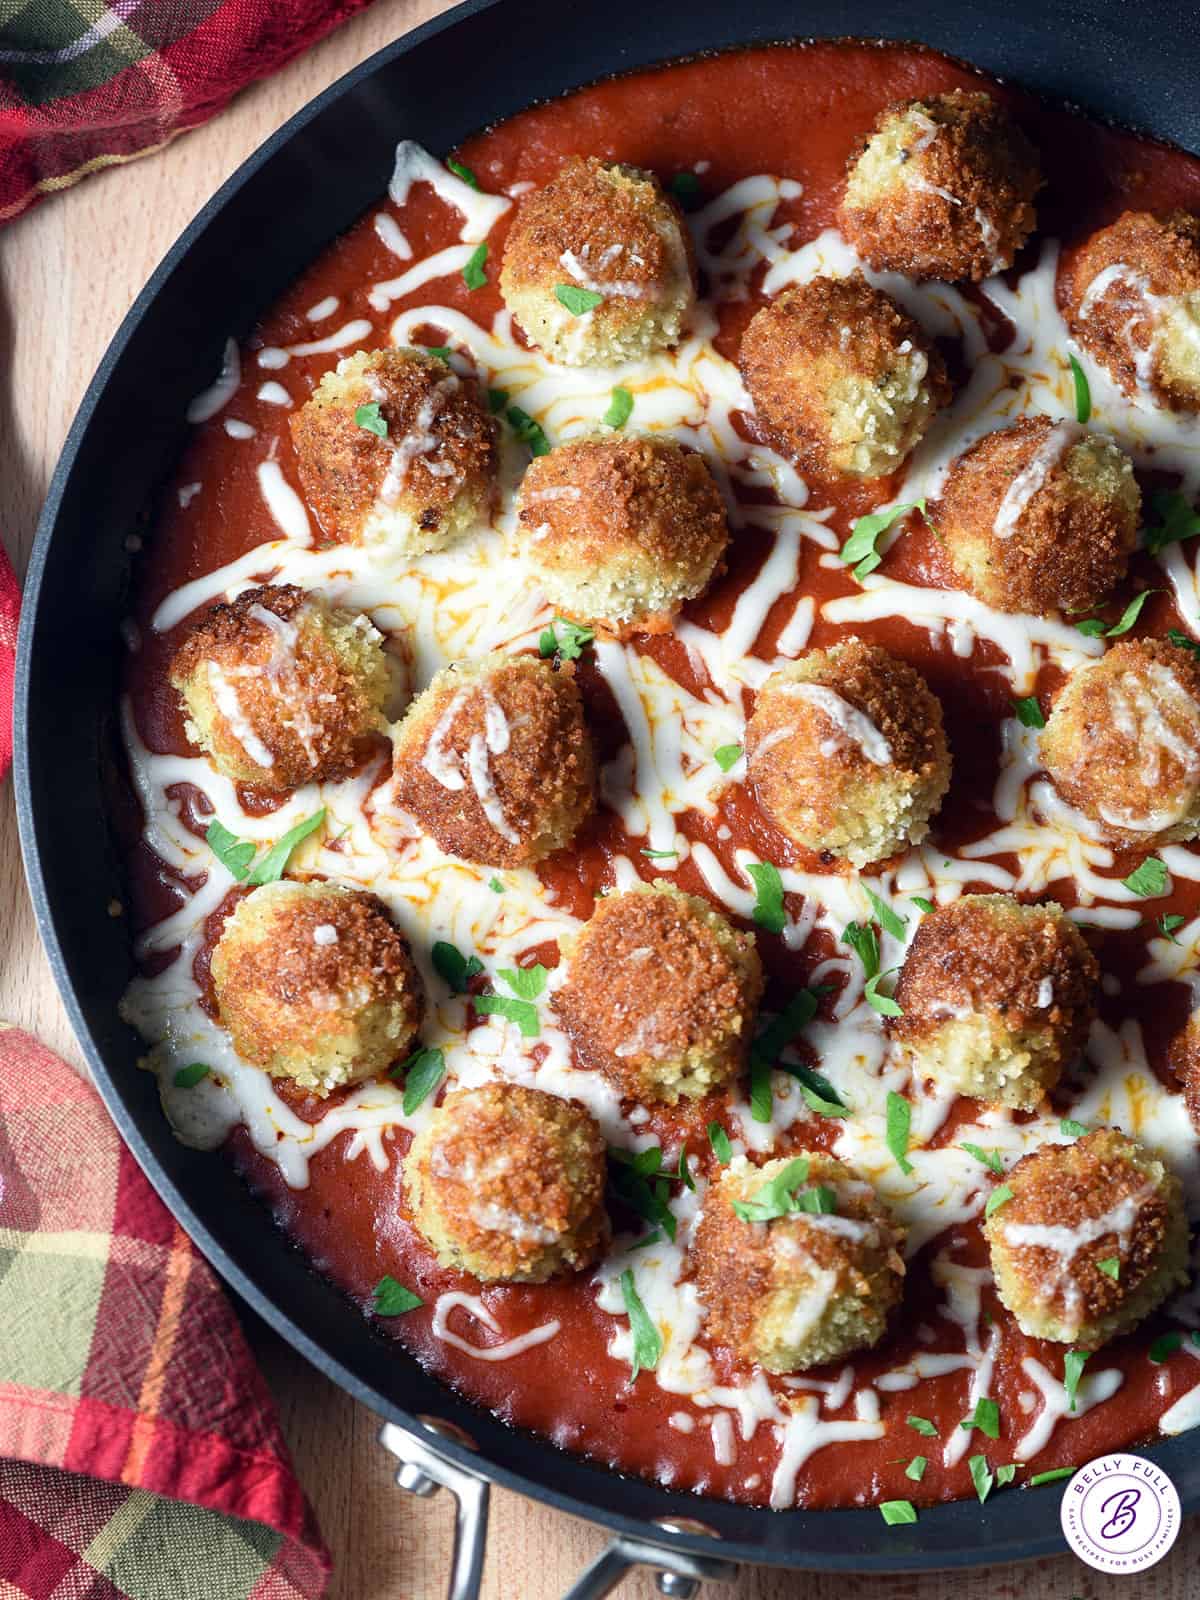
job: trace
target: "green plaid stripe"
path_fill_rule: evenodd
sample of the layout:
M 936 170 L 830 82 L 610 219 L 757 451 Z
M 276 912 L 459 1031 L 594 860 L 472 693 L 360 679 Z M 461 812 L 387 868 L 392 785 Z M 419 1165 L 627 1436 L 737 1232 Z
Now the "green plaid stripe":
M 35 107 L 101 88 L 113 78 L 189 32 L 216 9 L 220 0 L 193 0 L 186 5 L 164 3 L 160 0 L 115 0 L 107 6 L 99 0 L 27 0 L 16 15 L 0 27 L 0 68 L 11 89 L 15 89 L 26 106 Z

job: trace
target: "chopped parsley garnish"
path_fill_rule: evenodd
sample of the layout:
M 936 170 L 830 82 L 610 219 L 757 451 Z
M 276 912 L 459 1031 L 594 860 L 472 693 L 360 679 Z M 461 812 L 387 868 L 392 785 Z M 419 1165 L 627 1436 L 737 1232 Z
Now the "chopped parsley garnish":
M 355 411 L 355 422 L 358 427 L 370 432 L 383 439 L 388 438 L 388 423 L 381 414 L 379 402 L 371 402 L 357 407 Z
M 464 266 L 462 275 L 467 288 L 473 291 L 483 287 L 488 281 L 485 266 L 488 256 L 488 244 L 484 242 L 477 246 Z
M 1183 1334 L 1177 1330 L 1165 1333 L 1157 1337 L 1149 1347 L 1148 1355 L 1151 1363 L 1158 1365 L 1163 1363 L 1173 1354 L 1180 1349 L 1183 1343 Z
M 879 992 L 878 984 L 900 968 L 893 968 L 885 972 L 877 973 L 868 979 L 864 987 L 864 994 L 868 1004 L 879 1014 L 889 1017 L 898 1017 L 903 1015 L 902 1009 L 894 998 Z
M 908 1176 L 914 1170 L 908 1156 L 911 1120 L 911 1106 L 905 1097 L 894 1091 L 888 1091 L 886 1099 L 886 1142 L 891 1153 L 902 1173 Z
M 984 1213 L 985 1218 L 989 1218 L 998 1210 L 1010 1201 L 1013 1197 L 1013 1191 L 1009 1185 L 999 1185 L 993 1189 L 987 1200 Z
M 1161 591 L 1153 588 L 1141 592 L 1130 601 L 1118 621 L 1111 626 L 1107 626 L 1103 620 L 1098 618 L 1087 618 L 1075 625 L 1082 634 L 1093 637 L 1117 637 L 1125 634 L 1134 626 L 1148 598 Z
M 384 1275 L 373 1290 L 373 1311 L 377 1316 L 390 1317 L 405 1314 L 421 1307 L 424 1303 L 422 1299 L 393 1277 Z
M 757 1056 L 752 1056 L 750 1070 L 750 1105 L 753 1120 L 762 1123 L 769 1123 L 772 1117 L 773 1097 L 771 1077 L 772 1063 Z
M 911 1413 L 906 1419 L 907 1425 L 923 1437 L 938 1437 L 938 1432 L 936 1425 L 929 1419 Z
M 926 511 L 926 501 L 922 500 L 884 509 L 857 519 L 850 536 L 840 551 L 842 562 L 854 566 L 854 576 L 861 579 L 881 564 L 882 557 L 876 548 L 877 539 L 898 520 L 913 510 Z
M 635 1154 L 610 1147 L 609 1187 L 614 1197 L 622 1204 L 659 1229 L 673 1242 L 677 1231 L 677 1221 L 668 1204 L 670 1183 L 679 1179 L 673 1171 L 662 1171 L 662 1150 L 657 1146 Z M 686 1153 L 681 1150 L 681 1163 L 690 1187 L 692 1180 L 686 1166 Z
M 676 850 L 656 850 L 648 848 L 642 848 L 639 853 L 643 856 L 650 859 L 677 859 L 679 852 Z
M 604 294 L 572 284 L 558 284 L 555 288 L 555 296 L 559 303 L 573 316 L 581 316 L 592 311 L 604 301 Z
M 1072 1138 L 1078 1138 L 1083 1136 L 1089 1131 L 1087 1125 L 1073 1119 L 1063 1118 L 1060 1122 L 1060 1130 L 1063 1134 Z
M 807 988 L 799 991 L 784 1009 L 759 1034 L 751 1048 L 751 1108 L 755 1121 L 770 1121 L 772 1106 L 771 1074 L 783 1050 L 816 1014 L 819 993 Z M 810 1108 L 822 1115 L 844 1116 L 848 1109 L 836 1090 L 822 1075 L 807 1066 L 779 1063 L 779 1069 L 798 1079 L 802 1096 Z
M 958 1425 L 967 1432 L 977 1429 L 992 1439 L 998 1439 L 1000 1432 L 1000 1411 L 996 1401 L 988 1397 L 979 1397 L 973 1412 Z
M 743 747 L 739 744 L 728 744 L 718 747 L 714 752 L 714 760 L 722 772 L 728 773 L 737 762 L 743 757 Z
M 1073 379 L 1076 414 L 1077 421 L 1081 424 L 1086 424 L 1090 418 L 1092 406 L 1089 381 L 1080 363 L 1072 353 L 1067 355 Z
M 537 1000 L 545 988 L 548 970 L 544 965 L 538 963 L 526 968 L 498 969 L 498 975 L 519 998 L 530 1001 Z
M 654 1370 L 662 1352 L 662 1338 L 648 1314 L 637 1290 L 631 1269 L 626 1269 L 620 1276 L 619 1280 L 633 1338 L 631 1382 L 635 1380 L 641 1370 Z
M 1014 1480 L 1017 1469 L 1016 1463 L 1009 1463 L 997 1467 L 995 1473 L 997 1487 L 1005 1487 Z
M 636 1241 L 629 1247 L 631 1251 L 640 1250 L 658 1242 L 663 1236 L 662 1231 L 656 1228 Z
M 756 888 L 756 900 L 752 915 L 755 923 L 769 932 L 779 934 L 785 928 L 787 919 L 784 907 L 782 881 L 778 868 L 769 863 L 752 863 L 745 868 Z
M 412 1115 L 439 1086 L 446 1074 L 443 1050 L 436 1048 L 422 1048 L 393 1070 L 390 1075 L 397 1078 L 403 1078 L 403 1110 L 405 1115 Z
M 241 841 L 215 817 L 205 833 L 206 842 L 220 861 L 235 878 L 242 881 L 247 875 L 257 847 L 253 841 Z
M 451 943 L 437 940 L 432 947 L 431 958 L 435 970 L 456 994 L 463 994 L 467 992 L 469 980 L 485 971 L 477 955 L 465 956 Z
M 707 1124 L 707 1132 L 710 1144 L 719 1163 L 726 1166 L 732 1159 L 733 1152 L 730 1140 L 726 1131 L 720 1124 L 714 1121 Z
M 964 1141 L 959 1147 L 964 1151 L 997 1175 L 1002 1175 L 1005 1169 L 1002 1156 L 998 1148 L 986 1149 L 974 1143 Z
M 509 391 L 499 388 L 489 387 L 486 392 L 488 407 L 493 414 L 497 414 L 504 410 L 509 398 Z
M 539 456 L 549 453 L 551 446 L 543 429 L 531 416 L 520 407 L 514 405 L 508 407 L 505 413 L 506 418 L 519 438 L 527 445 L 534 456 Z
M 869 980 L 878 973 L 880 964 L 878 938 L 874 926 L 870 924 L 860 924 L 853 920 L 843 931 L 842 942 L 850 946 L 858 956 L 864 968 L 865 975 Z
M 567 660 L 576 660 L 580 658 L 585 647 L 594 641 L 594 630 L 556 616 L 551 625 L 542 632 L 539 639 L 539 654 L 544 658 L 558 655 Z
M 799 1157 L 789 1162 L 747 1201 L 733 1201 L 733 1210 L 741 1220 L 749 1222 L 767 1222 L 783 1217 L 802 1213 L 817 1214 L 837 1214 L 837 1196 L 834 1190 L 826 1186 L 802 1187 L 807 1181 L 809 1169 L 808 1157 Z
M 1179 914 L 1165 914 L 1157 920 L 1157 926 L 1161 934 L 1172 943 L 1178 945 L 1179 941 L 1174 936 L 1177 929 L 1184 924 L 1186 918 Z
M 1179 630 L 1173 628 L 1168 630 L 1167 640 L 1176 646 L 1188 650 L 1195 654 L 1200 654 L 1200 643 L 1193 640 Z
M 624 427 L 633 411 L 634 399 L 630 390 L 620 386 L 612 388 L 609 406 L 602 419 L 603 425 L 616 429 Z
M 1069 1467 L 1064 1467 L 1045 1471 L 1034 1475 L 1027 1480 L 1029 1487 L 1039 1487 L 1052 1482 L 1062 1481 L 1073 1476 L 1076 1469 Z
M 928 1464 L 927 1456 L 917 1455 L 905 1467 L 905 1476 L 914 1481 L 918 1482 L 922 1480 Z
M 258 847 L 251 841 L 240 841 L 215 818 L 210 824 L 204 837 L 215 855 L 237 880 L 253 888 L 277 881 L 282 877 L 292 853 L 301 842 L 318 829 L 325 820 L 326 810 L 322 807 L 289 830 L 267 851 L 251 870 L 250 864 Z
M 488 887 L 493 893 L 502 894 L 505 892 L 505 886 L 501 880 L 497 877 L 493 876 L 488 883 Z
M 869 889 L 864 889 L 882 929 L 897 939 L 903 939 L 906 920 L 900 916 L 885 902 Z
M 1156 554 L 1167 545 L 1200 536 L 1200 514 L 1179 491 L 1159 491 L 1150 497 L 1151 507 L 1158 521 L 1145 529 L 1145 546 L 1149 554 Z
M 932 914 L 936 908 L 934 904 L 926 898 L 918 896 L 911 896 L 911 903 L 919 909 L 923 914 Z
M 1029 696 L 1012 702 L 1014 711 L 1017 719 L 1023 726 L 1036 729 L 1042 729 L 1045 725 L 1045 719 L 1038 700 L 1036 696 Z
M 1068 1411 L 1072 1413 L 1076 1412 L 1078 1388 L 1082 1373 L 1090 1352 L 1072 1349 L 1064 1354 L 1064 1388 L 1068 1403 Z
M 177 1069 L 173 1077 L 173 1082 L 175 1087 L 187 1089 L 193 1088 L 209 1074 L 210 1068 L 205 1063 L 193 1063 Z
M 979 1454 L 969 1457 L 968 1464 L 973 1484 L 980 1504 L 985 1503 L 994 1485 L 995 1480 L 984 1455 Z
M 451 158 L 447 158 L 446 165 L 448 169 L 470 187 L 478 191 L 480 186 L 474 172 L 466 165 Z
M 917 1520 L 917 1512 L 911 1501 L 904 1499 L 897 1499 L 881 1502 L 879 1509 L 884 1521 L 888 1526 L 915 1524 Z
M 684 202 L 694 200 L 700 195 L 701 189 L 700 179 L 695 172 L 685 170 L 675 173 L 670 180 L 669 186 L 672 193 L 680 200 Z
M 449 365 L 449 359 L 452 352 L 450 346 L 425 346 L 427 354 Z
M 1159 857 L 1147 857 L 1129 876 L 1122 880 L 1124 886 L 1137 895 L 1149 898 L 1158 897 L 1166 893 L 1167 875 L 1167 866 Z
M 540 1036 L 540 1019 L 533 1001 L 545 989 L 546 969 L 539 965 L 525 969 L 507 969 L 498 972 L 498 976 L 516 993 L 516 999 L 494 994 L 475 996 L 472 1001 L 475 1011 L 484 1016 L 498 1015 L 513 1023 L 524 1038 L 535 1038 Z
M 848 1115 L 848 1108 L 838 1093 L 825 1077 L 806 1065 L 798 1063 L 781 1065 L 780 1069 L 796 1079 L 802 1096 L 810 1109 L 820 1115 L 840 1118 Z
M 1114 1281 L 1119 1281 L 1120 1273 L 1120 1261 L 1118 1257 L 1108 1257 L 1096 1262 L 1097 1269 L 1102 1273 Z

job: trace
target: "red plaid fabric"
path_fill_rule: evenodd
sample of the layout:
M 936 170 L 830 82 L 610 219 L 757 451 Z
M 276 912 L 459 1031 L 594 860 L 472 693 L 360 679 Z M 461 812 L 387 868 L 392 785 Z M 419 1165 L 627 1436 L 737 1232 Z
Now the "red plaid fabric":
M 368 4 L 370 0 L 109 0 L 10 0 L 0 7 L 0 223 L 17 215 L 47 193 L 70 185 L 92 170 L 158 149 L 178 133 L 197 126 L 222 109 L 239 89 L 270 73 Z
M 212 1272 L 151 1189 L 89 1086 L 27 1034 L 0 1024 L 0 1577 L 32 1600 L 162 1600 L 313 1600 L 325 1590 L 331 1562 L 291 1465 L 271 1401 L 235 1318 Z

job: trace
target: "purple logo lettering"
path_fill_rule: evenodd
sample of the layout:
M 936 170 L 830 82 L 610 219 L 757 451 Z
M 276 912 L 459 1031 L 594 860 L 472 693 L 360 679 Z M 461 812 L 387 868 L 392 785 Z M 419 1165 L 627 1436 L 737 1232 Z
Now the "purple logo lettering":
M 1119 1490 L 1101 1503 L 1101 1512 L 1107 1519 L 1099 1529 L 1100 1537 L 1110 1541 L 1119 1538 L 1129 1531 L 1136 1519 L 1136 1509 L 1141 1497 L 1141 1491 L 1135 1487 Z

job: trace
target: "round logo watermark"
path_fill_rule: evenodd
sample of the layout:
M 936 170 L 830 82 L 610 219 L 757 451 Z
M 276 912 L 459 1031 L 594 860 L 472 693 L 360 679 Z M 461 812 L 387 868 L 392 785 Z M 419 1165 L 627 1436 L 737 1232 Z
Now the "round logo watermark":
M 1107 1573 L 1129 1575 L 1153 1566 L 1167 1554 L 1178 1536 L 1181 1522 L 1180 1500 L 1172 1481 L 1154 1463 L 1135 1455 L 1113 1454 L 1098 1457 L 1076 1472 L 1067 1485 L 1061 1505 L 1061 1525 L 1070 1548 L 1089 1566 Z

